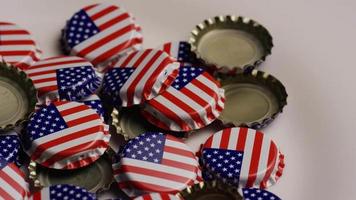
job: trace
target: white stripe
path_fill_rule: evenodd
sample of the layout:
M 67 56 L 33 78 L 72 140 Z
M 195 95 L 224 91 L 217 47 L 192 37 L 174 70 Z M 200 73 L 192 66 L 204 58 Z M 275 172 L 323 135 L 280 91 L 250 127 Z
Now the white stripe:
M 160 164 L 153 163 L 151 162 L 143 161 L 135 159 L 127 158 L 122 158 L 121 161 L 121 166 L 126 166 L 129 168 L 130 166 L 141 167 L 142 167 L 148 170 L 154 170 L 159 172 L 163 172 L 179 176 L 184 177 L 188 179 L 192 179 L 194 180 L 196 176 L 196 172 L 191 171 L 187 170 Z
M 143 197 L 141 196 L 139 197 L 134 198 L 134 200 L 143 200 Z M 156 199 L 159 200 L 161 199 Z
M 1 40 L 2 41 L 17 40 L 31 40 L 32 42 L 32 39 L 30 35 L 28 34 L 19 34 L 13 35 L 15 34 L 7 35 L 0 34 Z
M 142 95 L 144 88 L 147 83 L 151 78 L 151 77 L 155 72 L 156 70 L 166 57 L 166 55 L 165 54 L 161 54 L 154 62 L 149 68 L 147 72 L 142 76 L 144 77 L 140 77 L 138 84 L 136 85 L 134 99 L 133 98 L 133 103 L 136 104 L 142 102 Z M 159 79 L 157 80 L 161 80 L 157 82 L 163 82 L 161 81 L 166 79 Z M 154 51 L 154 53 L 157 53 L 157 51 Z M 152 89 L 149 90 L 152 91 Z M 164 71 L 163 69 L 162 71 Z
M 80 102 L 93 101 L 100 100 L 100 98 L 95 94 L 94 94 L 90 95 L 90 96 L 86 98 L 81 100 Z
M 135 70 L 130 76 L 124 84 L 120 90 L 120 97 L 123 103 L 123 106 L 127 106 L 127 101 L 128 101 L 127 97 L 127 93 L 128 89 L 134 81 L 139 75 L 148 62 L 149 62 L 154 55 L 155 53 L 155 51 L 151 51 L 150 53 L 145 56 L 141 63 L 137 66 Z M 135 59 L 136 61 L 141 57 L 137 57 L 137 54 L 136 56 L 137 60 Z M 130 60 L 133 61 L 133 60 L 134 59 Z M 130 66 L 129 64 L 128 66 Z
M 248 129 L 248 131 L 244 149 L 244 152 L 242 164 L 240 175 L 240 180 L 239 184 L 243 186 L 245 186 L 247 182 L 249 174 L 250 165 L 253 147 L 254 144 L 255 134 L 256 131 L 252 129 Z
M 192 151 L 189 146 L 188 147 L 185 143 L 172 140 L 168 138 L 167 138 L 165 142 L 165 146 L 173 147 L 178 149 L 182 149 L 187 151 L 191 151 L 192 153 Z
M 175 58 L 178 58 L 178 54 L 179 50 L 178 52 L 179 46 L 179 42 L 172 42 L 171 44 L 170 55 Z
M 89 127 L 93 127 L 93 124 L 101 124 L 102 122 L 102 120 L 100 119 L 97 119 L 84 123 L 59 131 L 54 134 L 50 134 L 40 138 L 36 139 L 36 144 L 41 144 L 45 143 L 49 141 L 56 140 L 54 139 L 60 138 L 74 132 L 80 131 Z M 28 155 L 32 155 L 34 151 L 37 147 L 37 145 L 32 145 L 30 149 L 26 151 L 30 154 Z
M 59 112 L 60 112 L 73 108 L 78 107 L 84 104 L 80 103 L 74 102 L 69 102 L 61 105 L 57 105 L 56 107 Z
M 262 182 L 265 175 L 267 171 L 268 167 L 268 158 L 269 154 L 270 144 L 271 141 L 267 138 L 263 137 L 261 149 L 261 153 L 260 154 L 258 167 L 257 174 L 256 178 L 255 183 L 259 185 Z
M 93 139 L 96 138 L 96 139 L 103 138 L 104 136 L 103 132 L 99 131 L 100 132 L 95 132 L 88 135 L 83 136 L 69 141 L 60 143 L 55 146 L 48 148 L 42 153 L 40 157 L 36 159 L 36 162 L 41 163 L 51 159 L 51 157 L 60 152 L 65 150 L 79 145 L 85 143 L 89 142 L 93 142 L 94 143 Z M 86 152 L 82 152 L 82 151 L 77 154 L 82 155 Z M 72 157 L 72 155 L 67 156 L 70 157 Z
M 94 23 L 98 26 L 99 26 L 119 16 L 125 13 L 122 9 L 117 9 L 113 11 L 112 11 L 101 17 L 95 20 L 94 19 Z
M 217 87 L 216 83 L 213 82 L 207 78 L 202 74 L 198 76 L 197 79 L 198 80 L 211 89 L 216 92 L 218 88 L 218 85 Z
M 31 67 L 27 70 L 26 71 L 29 76 L 31 76 L 31 73 L 39 72 L 50 71 L 60 69 L 75 67 L 90 66 L 92 66 L 89 62 L 85 61 L 77 63 L 71 63 L 56 65 L 49 66 L 45 67 L 35 68 L 31 68 Z M 36 64 L 38 64 L 37 62 Z
M 85 55 L 87 57 L 90 59 L 94 59 L 100 56 L 113 48 L 114 48 L 122 44 L 123 43 L 128 43 L 131 38 L 133 37 L 134 32 L 133 28 L 132 30 L 122 35 L 116 36 L 115 39 L 109 41 L 100 45 L 100 47 L 96 48 L 90 52 Z M 129 25 L 129 23 L 123 23 L 123 25 Z M 126 22 L 128 21 L 123 21 Z
M 0 51 L 32 51 L 34 52 L 36 48 L 35 47 L 35 46 L 31 44 L 15 45 L 1 45 L 0 43 Z
M 191 120 L 191 118 L 189 114 L 178 106 L 173 102 L 172 102 L 168 99 L 161 95 L 161 96 L 156 97 L 155 100 L 162 104 L 170 110 L 176 113 L 181 120 L 185 121 L 188 126 L 192 128 L 195 126 L 197 126 L 195 121 Z M 193 125 L 192 123 L 193 121 Z
M 76 45 L 72 50 L 72 54 L 74 54 L 81 51 L 82 50 L 93 44 L 102 39 L 121 29 L 132 22 L 129 20 L 125 20 L 118 23 L 96 34 L 84 41 Z
M 43 79 L 49 78 L 56 77 L 56 73 L 50 73 L 46 74 L 34 76 L 31 76 L 31 78 L 33 81 Z
M 23 198 L 22 195 L 21 195 L 9 184 L 4 180 L 1 178 L 0 177 L 0 182 L 1 188 L 9 194 L 15 199 L 21 199 Z M 1 193 L 0 195 L 1 197 Z
M 214 134 L 212 138 L 211 148 L 220 148 L 220 145 L 223 131 L 219 131 L 219 132 Z
M 1 31 L 16 30 L 22 30 L 27 31 L 22 28 L 16 25 L 11 24 L 7 25 L 3 24 L 5 25 L 0 25 L 0 29 Z
M 230 138 L 229 136 L 229 141 L 227 149 L 232 150 L 236 150 L 238 139 L 240 128 L 234 128 L 230 129 L 231 131 Z
M 202 98 L 205 102 L 209 104 L 209 101 L 210 103 L 212 98 L 209 94 L 205 93 L 206 92 L 202 90 L 191 83 L 190 83 L 186 85 L 186 89 L 187 89 L 193 93 L 196 94 L 201 97 L 201 100 Z
M 196 160 L 194 159 L 196 158 L 189 158 L 191 157 L 184 156 L 177 154 L 166 152 L 164 152 L 163 157 L 165 159 L 179 162 L 187 164 L 193 166 L 193 167 L 197 167 L 197 165 L 198 165 Z
M 25 178 L 21 176 L 10 167 L 8 166 L 7 166 L 3 168 L 2 171 L 9 175 L 11 178 L 12 179 L 16 181 L 21 187 L 23 190 L 24 191 L 27 193 L 29 192 L 29 187 L 28 183 L 23 179 Z M 18 191 L 20 196 L 22 196 L 20 192 L 22 192 L 23 191 Z
M 126 56 L 120 59 L 119 59 L 117 63 L 115 63 L 114 68 L 130 67 L 133 67 L 135 63 L 142 55 L 145 51 L 138 51 L 135 55 L 130 61 L 130 62 L 126 64 L 128 65 L 123 66 L 121 65 L 125 62 L 129 56 L 129 55 Z
M 68 122 L 74 120 L 81 118 L 86 117 L 93 114 L 97 114 L 96 112 L 94 113 L 92 112 L 95 110 L 91 109 L 87 109 L 85 110 L 73 113 L 69 115 L 67 115 L 63 117 L 64 121 Z
M 51 81 L 49 82 L 35 83 L 35 87 L 38 89 L 49 86 L 56 86 L 57 85 L 57 81 Z
M 148 175 L 138 174 L 139 173 L 126 172 L 128 173 L 118 175 L 117 178 L 119 180 L 118 182 L 132 181 L 132 180 L 145 183 L 159 185 L 157 186 L 167 187 L 176 190 L 180 190 L 186 188 L 186 184 L 184 183 L 177 182 L 173 180 L 170 180 L 156 177 Z
M 4 59 L 5 60 L 8 62 L 16 62 L 24 60 L 24 57 L 26 56 L 20 56 L 13 55 L 9 56 L 2 56 Z M 30 55 L 29 57 L 28 55 L 27 62 L 29 63 L 33 63 L 35 62 Z
M 43 188 L 42 188 L 40 192 L 41 192 L 41 200 L 49 200 L 50 198 L 50 190 L 49 192 L 50 188 L 49 187 L 45 187 Z
M 64 62 L 78 60 L 83 60 L 84 63 L 85 60 L 84 59 L 79 57 L 73 56 L 61 56 L 61 57 L 45 59 L 37 62 L 34 66 L 33 64 L 34 68 L 36 66 L 48 64 L 60 62 Z
M 101 4 L 99 4 L 93 7 L 86 11 L 87 15 L 91 17 L 92 16 L 111 6 L 111 5 L 103 3 Z

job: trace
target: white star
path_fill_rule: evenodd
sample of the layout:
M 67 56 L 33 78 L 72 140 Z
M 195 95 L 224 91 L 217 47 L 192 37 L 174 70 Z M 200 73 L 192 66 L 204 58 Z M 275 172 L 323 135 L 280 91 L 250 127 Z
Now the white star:
M 158 159 L 154 159 L 154 163 L 155 161 L 156 163 L 160 161 Z
M 145 156 L 141 159 L 145 160 L 149 159 Z
M 136 152 L 139 154 L 142 154 L 142 151 L 140 150 Z
M 163 142 L 161 140 L 157 140 L 157 143 L 160 144 Z

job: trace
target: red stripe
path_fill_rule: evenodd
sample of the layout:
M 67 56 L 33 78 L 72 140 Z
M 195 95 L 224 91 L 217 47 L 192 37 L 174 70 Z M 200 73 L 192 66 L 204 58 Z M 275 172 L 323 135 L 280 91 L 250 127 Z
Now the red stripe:
M 136 51 L 132 53 L 127 56 L 124 61 L 121 65 L 121 66 L 118 67 L 130 67 L 132 66 L 127 66 L 128 64 L 138 52 L 139 51 Z M 120 63 L 120 60 L 119 61 Z
M 71 103 L 70 101 L 57 101 L 53 103 L 55 106 L 58 106 L 66 104 Z
M 37 192 L 32 195 L 32 199 L 35 200 L 42 200 L 41 191 L 39 191 Z
M 266 167 L 267 169 L 264 177 L 263 180 L 260 185 L 261 188 L 266 188 L 267 185 L 266 184 L 271 176 L 272 173 L 276 163 L 277 159 L 277 149 L 275 144 L 274 144 L 272 140 L 270 143 L 270 146 L 268 158 L 268 162 Z
M 167 52 L 170 56 L 171 55 L 170 50 L 171 52 L 171 43 L 166 43 L 165 45 L 164 43 L 163 50 L 163 51 Z
M 133 81 L 129 83 L 129 86 L 127 90 L 127 104 L 128 106 L 133 104 L 133 97 L 135 93 L 137 84 L 138 84 L 141 79 L 147 72 L 152 66 L 155 61 L 157 60 L 161 53 L 162 52 L 157 51 L 150 59 L 143 68 L 139 72 Z M 145 50 L 145 51 L 137 61 L 137 62 L 133 65 L 138 67 L 144 59 L 146 59 L 148 55 L 152 52 L 152 49 L 147 49 L 149 50 Z M 127 81 L 126 83 L 128 83 Z
M 35 45 L 35 42 L 32 40 L 9 40 L 5 41 L 1 41 L 0 45 Z
M 166 79 L 161 86 L 160 90 L 159 90 L 158 94 L 160 94 L 167 90 L 168 86 L 169 88 L 173 82 L 176 78 L 179 72 L 179 70 L 178 69 L 174 69 L 171 73 Z
M 190 151 L 189 151 L 182 149 L 177 148 L 168 146 L 165 146 L 164 148 L 164 152 L 167 152 L 183 156 L 191 158 L 194 158 L 194 154 Z
M 166 57 L 159 65 L 156 69 L 151 75 L 148 79 L 145 85 L 144 84 L 144 89 L 142 91 L 142 95 L 144 98 L 145 99 L 149 99 L 149 97 L 152 91 L 153 86 L 156 81 L 158 76 L 162 73 L 164 68 L 167 67 L 168 64 L 171 63 L 171 59 L 170 61 L 169 57 Z
M 198 111 L 195 110 L 187 104 L 169 92 L 165 92 L 162 94 L 160 94 L 164 97 L 169 100 L 178 107 L 185 111 L 194 121 L 199 127 L 202 126 L 206 125 L 205 124 L 201 118 L 198 112 Z M 192 101 L 194 101 L 193 99 Z
M 205 142 L 203 146 L 205 146 L 201 148 L 201 150 L 205 148 L 211 148 L 212 146 L 212 142 L 214 137 L 213 136 L 211 137 Z
M 24 172 L 22 172 L 17 166 L 16 167 L 14 163 L 10 163 L 8 166 L 19 176 L 25 178 L 25 176 Z
M 110 6 L 106 8 L 105 9 L 100 11 L 100 12 L 93 14 L 95 15 L 93 15 L 89 17 L 93 20 L 95 20 L 106 15 L 115 10 L 118 9 L 116 6 Z
M 218 87 L 221 87 L 219 82 L 211 76 L 208 74 L 204 74 L 204 77 L 208 79 L 212 82 Z
M 90 156 L 84 159 L 83 159 L 73 162 L 70 163 L 61 169 L 76 169 L 80 167 L 86 166 L 94 162 L 101 157 L 98 155 L 94 156 Z
M 237 151 L 244 151 L 246 141 L 248 130 L 248 128 L 245 128 L 241 127 L 240 129 L 239 127 L 238 140 L 236 148 Z
M 32 66 L 31 69 L 35 69 L 40 68 L 52 66 L 52 67 L 60 65 L 72 64 L 75 63 L 85 62 L 87 61 L 81 58 L 78 58 L 80 59 L 66 61 L 62 61 L 52 62 L 44 64 L 41 64 L 39 63 Z M 47 60 L 42 60 L 45 61 Z M 59 58 L 61 58 L 60 56 Z
M 39 80 L 33 80 L 33 82 L 34 84 L 46 82 L 55 81 L 57 80 L 56 76 L 49 78 L 37 79 Z
M 38 90 L 39 96 L 41 96 L 49 92 L 54 91 L 58 89 L 57 85 L 52 85 L 54 86 L 47 86 L 39 88 L 37 88 Z
M 50 70 L 46 71 L 42 71 L 40 72 L 29 73 L 25 72 L 29 75 L 27 76 L 33 77 L 46 74 L 55 73 L 56 73 L 56 70 Z M 29 70 L 33 68 L 29 68 L 28 70 Z
M 201 90 L 208 94 L 210 96 L 215 99 L 216 103 L 218 100 L 218 96 L 216 92 L 203 83 L 196 79 L 195 79 L 192 81 L 190 82 Z
M 51 140 L 42 144 L 37 147 L 31 156 L 32 160 L 37 160 L 46 150 L 50 148 L 64 143 L 75 139 L 79 138 L 98 132 L 102 130 L 102 126 L 96 126 L 94 127 L 93 127 L 85 129 L 72 133 L 68 135 L 65 135 L 59 138 Z
M 150 106 L 157 110 L 163 110 L 166 112 L 162 113 L 162 114 L 169 119 L 179 125 L 182 130 L 190 130 L 190 126 L 183 120 L 173 111 L 169 108 L 155 100 L 156 99 L 153 99 L 149 101 Z M 158 118 L 157 120 L 159 120 Z
M 254 142 L 251 158 L 250 165 L 248 180 L 247 179 L 246 187 L 252 187 L 256 179 L 257 175 L 258 167 L 260 158 L 262 142 L 263 140 L 263 134 L 258 132 L 256 132 Z
M 0 188 L 0 197 L 1 197 L 6 200 L 15 200 L 14 197 L 10 196 L 12 195 L 8 193 L 1 187 Z
M 24 70 L 28 69 L 29 66 L 30 68 L 30 65 L 26 63 L 20 63 L 22 62 L 18 63 L 17 61 L 13 62 L 8 62 L 11 64 L 17 67 L 18 68 L 22 69 L 20 70 Z
M 67 124 L 68 127 L 71 127 L 81 124 L 91 121 L 99 119 L 101 119 L 99 115 L 96 112 L 95 114 L 87 115 L 77 119 L 71 120 L 73 121 L 68 121 Z
M 24 188 L 15 180 L 2 170 L 0 170 L 0 178 L 2 179 L 8 184 L 15 190 L 19 193 L 22 195 L 20 196 L 26 196 L 26 193 Z M 9 167 L 11 170 L 13 169 Z M 23 180 L 19 180 L 17 181 L 21 181 Z
M 107 148 L 108 146 L 108 145 L 105 141 L 101 140 L 96 140 L 98 141 L 91 141 L 77 145 L 77 146 L 72 147 L 60 152 L 58 152 L 50 158 L 44 162 L 41 163 L 41 165 L 47 166 L 47 167 L 52 165 L 56 162 L 64 159 L 80 152 L 86 151 L 92 149 L 103 148 Z
M 25 35 L 29 34 L 29 32 L 25 30 L 11 30 L 1 31 L 0 29 L 0 35 L 12 35 L 23 34 L 27 34 Z
M 86 55 L 98 48 L 115 39 L 116 39 L 121 36 L 127 32 L 128 32 L 134 28 L 134 26 L 133 25 L 129 25 L 125 27 L 116 31 L 109 35 L 99 40 L 78 52 L 79 55 Z
M 146 111 L 142 111 L 144 112 L 142 113 L 145 118 L 152 123 L 153 123 L 158 127 L 162 128 L 166 130 L 167 130 L 171 129 L 165 124 L 161 121 L 160 121 L 157 119 L 150 113 Z
M 226 149 L 228 148 L 229 140 L 231 132 L 231 129 L 227 128 L 229 129 L 224 129 L 222 133 L 222 136 L 220 142 L 220 148 L 222 149 Z
M 168 166 L 174 167 L 187 170 L 190 171 L 195 171 L 198 169 L 196 169 L 197 167 L 192 165 L 186 164 L 181 162 L 175 161 L 165 158 L 163 160 L 162 158 L 161 164 Z
M 154 184 L 141 182 L 135 181 L 127 181 L 118 183 L 119 188 L 135 188 L 141 190 L 146 190 L 152 192 L 166 192 L 174 194 L 180 191 L 177 190 L 172 188 L 171 188 L 158 185 Z
M 151 176 L 157 178 L 161 178 L 167 180 L 173 180 L 176 182 L 182 183 L 186 183 L 189 179 L 185 177 L 169 173 L 162 171 L 159 169 L 155 170 L 149 169 L 143 167 L 131 166 L 132 165 L 128 166 L 123 164 L 120 168 L 119 170 L 115 170 L 114 174 L 115 174 L 134 173 L 144 175 Z
M 61 116 L 64 117 L 68 115 L 70 115 L 81 111 L 88 110 L 89 108 L 89 106 L 85 105 L 81 105 L 67 109 L 63 110 L 60 111 Z
M 129 42 L 129 40 L 128 40 L 116 46 L 105 52 L 99 56 L 97 57 L 93 60 L 92 61 L 93 64 L 97 64 L 106 60 L 107 59 L 112 57 L 116 55 L 117 57 L 118 52 L 120 52 L 128 46 Z M 132 29 L 133 25 L 129 25 L 119 31 L 121 31 L 120 35 L 117 35 L 119 36 L 113 39 L 120 37 L 128 32 L 132 31 Z M 99 45 L 102 46 L 106 44 L 107 43 Z M 108 41 L 109 42 L 112 40 Z
M 143 196 L 143 200 L 153 200 L 151 196 L 149 195 L 151 194 L 148 194 Z
M 83 8 L 84 11 L 87 11 L 93 8 L 94 7 L 98 6 L 100 4 L 92 4 L 94 5 L 90 5 Z
M 197 94 L 191 91 L 186 87 L 184 87 L 179 91 L 188 96 L 201 106 L 205 108 L 207 115 L 208 119 L 212 120 L 216 118 L 214 115 L 213 115 L 211 106 L 206 106 L 210 104 L 207 102 Z
M 0 25 L 15 25 L 13 23 L 5 22 L 0 22 Z
M 128 13 L 124 13 L 106 22 L 98 27 L 101 31 L 102 31 L 114 25 L 115 24 L 119 23 L 119 22 L 124 20 L 130 18 L 130 17 Z
M 5 56 L 25 56 L 29 55 L 30 56 L 32 52 L 33 51 L 25 51 L 16 50 L 12 51 L 0 51 L 0 55 Z

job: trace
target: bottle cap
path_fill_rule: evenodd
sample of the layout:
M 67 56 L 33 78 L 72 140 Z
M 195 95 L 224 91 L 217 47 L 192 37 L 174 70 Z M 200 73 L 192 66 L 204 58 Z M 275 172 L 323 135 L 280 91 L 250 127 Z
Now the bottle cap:
M 70 170 L 64 170 L 52 169 L 41 166 L 32 161 L 29 166 L 30 176 L 34 183 L 34 187 L 48 187 L 52 185 L 63 184 L 67 184 L 76 185 L 86 189 L 90 192 L 98 192 L 109 189 L 110 185 L 113 180 L 111 165 L 108 158 L 106 158 L 103 156 L 93 163 L 87 166 L 78 169 Z
M 124 136 L 126 140 L 134 138 L 145 132 L 158 131 L 159 129 L 160 128 L 155 127 L 144 118 L 141 113 L 141 108 L 137 106 L 132 106 L 134 107 L 126 108 L 121 108 L 119 112 L 116 108 L 113 110 L 112 115 L 113 121 L 112 119 L 112 124 L 116 127 L 118 134 L 120 134 Z
M 196 57 L 195 53 L 191 51 L 191 46 L 188 42 L 184 41 L 177 41 L 175 42 L 168 42 L 163 44 L 162 46 L 158 47 L 158 49 L 160 49 L 164 51 L 176 59 L 181 63 L 186 66 L 189 65 L 195 65 L 199 63 L 197 58 Z
M 9 64 L 14 66 L 22 70 L 24 70 L 33 64 L 40 59 L 42 53 L 39 49 L 36 43 L 32 38 L 31 34 L 26 30 L 13 23 L 7 22 L 0 22 L 0 62 L 4 61 Z
M 135 198 L 132 200 L 184 200 L 174 195 L 167 193 L 149 193 L 151 194 L 146 194 Z
M 93 94 L 99 88 L 101 81 L 99 77 L 97 76 L 91 63 L 82 58 L 73 56 L 61 56 L 59 57 L 54 57 L 45 59 L 37 62 L 26 70 L 26 72 L 33 81 L 39 93 L 39 100 L 43 103 L 47 97 L 56 98 L 66 100 L 75 101 L 80 100 Z
M 25 180 L 25 174 L 13 163 L 8 162 L 4 158 L 0 157 L 0 181 L 1 185 L 0 190 L 0 198 L 3 199 L 26 199 L 29 195 L 29 186 Z
M 265 190 L 256 188 L 241 188 L 243 189 L 239 189 L 239 191 L 242 195 L 244 199 L 245 200 L 280 200 L 280 198 L 274 194 Z
M 0 132 L 6 132 L 11 130 L 21 123 L 27 120 L 27 117 L 34 111 L 36 102 L 37 92 L 34 86 L 32 81 L 28 78 L 24 72 L 20 71 L 16 68 L 0 62 L 0 121 Z
M 237 188 L 231 186 L 215 180 L 213 181 L 205 182 L 201 182 L 192 186 L 188 187 L 176 195 L 178 196 L 185 200 L 202 200 L 200 199 L 209 200 L 243 200 L 242 196 L 238 193 Z
M 159 50 L 150 49 L 146 49 L 141 51 L 137 51 L 130 54 L 119 59 L 105 75 L 103 82 L 103 91 L 105 95 L 109 96 L 115 107 L 119 107 L 121 106 L 126 107 L 141 104 L 155 97 L 164 91 L 171 85 L 178 74 L 179 63 L 174 61 L 167 53 Z
M 204 127 L 214 121 L 221 113 L 224 107 L 224 90 L 219 86 L 221 85 L 201 67 L 181 66 L 178 77 L 175 80 L 171 87 L 170 87 L 160 95 L 147 102 L 145 105 L 143 113 L 147 120 L 156 126 L 166 130 L 177 131 L 190 131 Z
M 256 129 L 260 129 L 267 126 L 269 124 L 283 111 L 283 107 L 287 104 L 287 94 L 285 88 L 281 82 L 274 77 L 264 72 L 254 70 L 250 73 L 240 73 L 233 76 L 229 76 L 221 80 L 222 87 L 225 89 L 225 108 L 219 118 L 226 124 L 232 124 L 235 126 L 247 126 Z
M 202 161 L 206 170 L 216 178 L 224 182 L 235 186 L 244 187 L 252 187 L 265 188 L 275 184 L 282 174 L 284 167 L 284 155 L 279 150 L 274 141 L 270 139 L 263 133 L 252 129 L 244 128 L 227 128 L 212 135 L 204 144 L 202 150 Z
M 196 179 L 199 165 L 193 153 L 187 145 L 181 140 L 170 135 L 166 135 L 156 132 L 147 132 L 129 141 L 128 143 L 124 148 L 121 157 L 121 159 L 113 163 L 113 169 L 114 177 L 118 184 L 120 189 L 126 193 L 129 197 L 134 197 L 151 192 L 161 192 L 174 194 L 184 189 L 188 186 L 194 184 L 194 180 Z
M 86 190 L 77 186 L 64 184 L 60 184 L 58 185 L 54 185 L 47 187 L 43 188 L 39 191 L 36 192 L 32 194 L 31 199 L 34 200 L 42 200 L 46 199 L 47 200 L 68 199 L 78 199 L 95 200 L 97 199 L 95 194 L 91 193 L 90 193 Z
M 238 69 L 244 69 L 256 66 L 257 65 L 264 61 L 267 55 L 271 54 L 271 50 L 273 46 L 272 38 L 267 29 L 255 21 L 245 17 L 239 16 L 232 16 L 229 15 L 225 16 L 215 16 L 217 17 L 207 19 L 196 27 L 192 32 L 192 35 L 189 41 L 192 46 L 192 51 L 196 53 L 198 58 L 202 59 L 206 64 L 217 68 L 219 72 L 223 72 L 224 73 L 236 71 Z
M 62 36 L 64 48 L 72 55 L 76 55 L 85 58 L 95 65 L 100 63 L 107 62 L 118 57 L 123 52 L 139 43 L 142 43 L 142 40 L 136 40 L 136 35 L 135 22 L 131 15 L 122 8 L 117 6 L 103 3 L 104 4 L 96 4 L 87 6 L 75 13 L 67 23 Z
M 110 137 L 108 125 L 104 124 L 103 120 L 97 112 L 86 105 L 82 103 L 63 101 L 57 101 L 46 107 L 40 109 L 32 116 L 27 128 L 24 139 L 26 152 L 30 156 L 32 160 L 48 168 L 61 169 L 74 169 L 89 165 L 99 158 L 107 150 Z

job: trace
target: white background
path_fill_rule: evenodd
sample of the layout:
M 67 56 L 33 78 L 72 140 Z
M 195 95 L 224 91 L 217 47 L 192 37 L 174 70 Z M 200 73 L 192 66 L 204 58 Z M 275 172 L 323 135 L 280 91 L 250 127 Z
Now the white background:
M 274 38 L 274 46 L 272 53 L 260 69 L 274 75 L 284 83 L 289 94 L 288 103 L 283 114 L 263 131 L 274 139 L 286 155 L 286 167 L 283 176 L 277 184 L 269 189 L 284 199 L 292 200 L 309 199 L 356 199 L 356 133 L 353 127 L 356 122 L 356 86 L 356 66 L 355 62 L 356 54 L 356 2 L 351 0 L 330 1 L 326 0 L 314 1 L 298 0 L 294 1 L 280 0 L 268 1 L 246 0 L 139 0 L 124 0 L 120 1 L 101 1 L 114 3 L 124 7 L 134 15 L 143 29 L 145 47 L 155 47 L 166 41 L 187 39 L 194 26 L 206 18 L 221 14 L 240 14 L 255 19 L 268 28 Z M 58 41 L 61 31 L 67 19 L 82 6 L 100 1 L 69 0 L 0 0 L 0 21 L 9 21 L 14 22 L 31 31 L 37 41 L 44 52 L 44 57 L 53 56 L 59 54 Z M 197 148 L 199 136 L 188 142 Z

